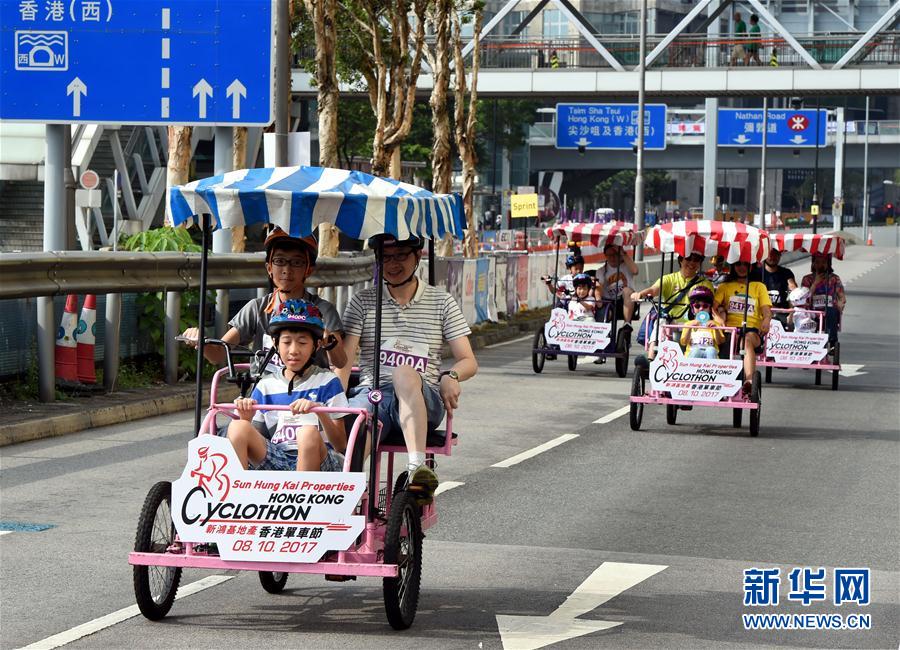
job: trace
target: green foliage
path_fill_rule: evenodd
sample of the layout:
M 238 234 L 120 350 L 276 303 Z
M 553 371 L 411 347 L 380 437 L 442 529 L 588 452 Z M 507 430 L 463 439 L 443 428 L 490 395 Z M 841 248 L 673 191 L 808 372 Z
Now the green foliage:
M 610 191 L 617 188 L 624 196 L 633 197 L 636 174 L 633 170 L 622 170 L 610 176 L 596 185 L 592 192 L 599 203 L 604 204 L 608 199 Z M 666 171 L 653 170 L 644 172 L 645 201 L 647 205 L 656 204 L 673 197 L 667 197 L 671 181 Z
M 123 244 L 123 250 L 150 252 L 201 252 L 201 246 L 196 243 L 186 228 L 161 227 L 130 236 Z M 161 292 L 137 294 L 135 305 L 138 315 L 139 330 L 150 338 L 156 355 L 163 359 L 165 352 L 165 294 Z M 198 326 L 199 297 L 201 293 L 197 290 L 182 293 L 181 314 L 179 331 Z M 196 355 L 192 349 L 182 346 L 179 350 L 179 373 L 195 374 L 196 369 Z M 211 290 L 207 294 L 208 305 L 215 302 L 215 292 Z

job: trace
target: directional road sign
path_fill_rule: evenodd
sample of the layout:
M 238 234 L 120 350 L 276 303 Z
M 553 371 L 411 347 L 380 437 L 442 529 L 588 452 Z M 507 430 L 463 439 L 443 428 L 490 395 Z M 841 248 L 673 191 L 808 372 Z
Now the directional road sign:
M 556 104 L 556 149 L 618 149 L 629 150 L 637 145 L 638 111 L 638 104 L 599 104 L 578 103 L 574 104 Z M 666 104 L 646 104 L 644 116 L 644 149 L 664 150 L 666 146 Z
M 0 4 L 0 120 L 60 123 L 267 125 L 272 121 L 274 67 L 273 46 L 275 0 L 2 0 Z
M 769 109 L 767 125 L 767 147 L 776 147 L 799 148 L 816 146 L 816 110 Z M 762 147 L 763 114 L 762 109 L 741 109 L 721 108 L 718 113 L 718 131 L 717 138 L 718 146 L 729 147 Z M 826 144 L 827 110 L 819 110 L 818 127 L 818 143 L 820 147 Z

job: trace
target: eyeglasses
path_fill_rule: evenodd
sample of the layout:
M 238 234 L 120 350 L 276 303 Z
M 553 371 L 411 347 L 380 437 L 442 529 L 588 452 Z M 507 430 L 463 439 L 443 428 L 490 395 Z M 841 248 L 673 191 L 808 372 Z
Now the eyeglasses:
M 711 307 L 711 303 L 707 302 L 696 302 L 696 301 L 690 303 L 692 308 L 703 307 L 707 308 Z
M 285 257 L 275 257 L 270 260 L 270 262 L 273 266 L 282 267 L 290 266 L 292 268 L 305 268 L 308 264 L 308 260 L 304 257 L 287 258 Z
M 391 254 L 382 254 L 382 259 L 384 263 L 397 262 L 401 263 L 406 262 L 413 253 L 411 250 L 406 250 L 408 251 Z

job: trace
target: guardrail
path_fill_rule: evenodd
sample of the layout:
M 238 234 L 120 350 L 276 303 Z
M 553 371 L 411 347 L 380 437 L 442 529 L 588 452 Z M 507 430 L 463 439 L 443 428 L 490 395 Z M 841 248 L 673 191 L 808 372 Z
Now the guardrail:
M 58 321 L 51 297 L 78 293 L 106 294 L 104 350 L 104 388 L 114 390 L 118 373 L 121 294 L 140 292 L 165 292 L 165 378 L 168 383 L 176 383 L 178 374 L 178 347 L 174 337 L 180 333 L 181 293 L 200 287 L 200 253 L 80 252 L 0 254 L 0 299 L 37 298 L 39 392 L 41 401 L 53 401 L 55 394 L 55 341 Z M 370 280 L 374 256 L 370 251 L 319 259 L 314 274 L 305 282 L 308 288 L 325 290 L 322 294 L 341 310 L 354 292 Z M 256 288 L 261 291 L 267 283 L 263 265 L 263 253 L 255 254 L 217 254 L 208 256 L 208 289 Z M 225 324 L 227 314 L 222 313 L 228 303 L 227 293 L 217 300 L 217 323 Z

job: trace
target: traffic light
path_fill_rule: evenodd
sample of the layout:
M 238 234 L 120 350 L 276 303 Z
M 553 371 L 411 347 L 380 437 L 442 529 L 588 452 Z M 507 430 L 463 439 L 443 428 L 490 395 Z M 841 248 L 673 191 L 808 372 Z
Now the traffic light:
M 893 204 L 892 203 L 888 203 L 885 207 L 886 208 L 885 213 L 886 217 L 891 217 L 892 219 L 895 215 L 895 208 Z

